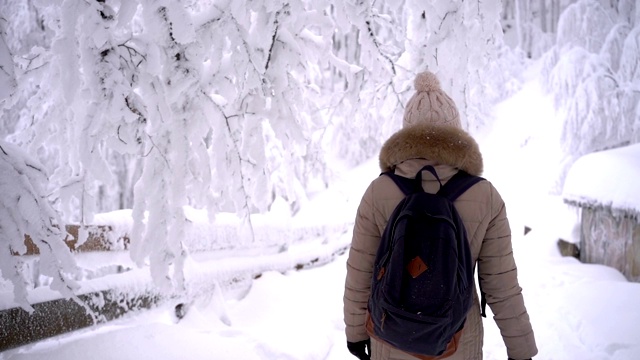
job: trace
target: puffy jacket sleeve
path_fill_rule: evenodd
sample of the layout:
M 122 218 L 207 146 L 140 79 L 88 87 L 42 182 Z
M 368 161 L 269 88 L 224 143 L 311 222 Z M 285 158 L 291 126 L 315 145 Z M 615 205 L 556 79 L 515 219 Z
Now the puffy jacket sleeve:
M 370 294 L 372 275 L 376 253 L 380 242 L 381 233 L 374 220 L 373 193 L 373 186 L 370 184 L 363 197 L 357 211 L 354 227 L 352 241 L 347 262 L 347 271 L 343 301 L 344 305 L 344 315 L 345 329 L 347 340 L 353 342 L 365 340 L 370 338 L 365 329 L 365 323 L 368 299 Z
M 480 251 L 478 259 L 478 271 L 481 290 L 485 293 L 487 302 L 491 309 L 506 346 L 509 357 L 515 359 L 528 359 L 538 354 L 533 331 L 526 308 L 517 276 L 517 269 L 513 254 L 511 239 L 511 233 L 504 202 L 495 188 L 491 186 L 491 217 Z

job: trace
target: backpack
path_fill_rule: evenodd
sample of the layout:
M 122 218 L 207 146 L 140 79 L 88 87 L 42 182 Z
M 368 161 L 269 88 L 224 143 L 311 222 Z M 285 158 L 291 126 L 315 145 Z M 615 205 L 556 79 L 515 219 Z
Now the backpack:
M 429 165 L 421 169 L 413 179 L 401 177 L 391 171 L 382 174 L 390 177 L 406 196 L 395 208 L 385 228 L 375 260 L 371 291 L 368 303 L 369 318 L 368 329 L 372 336 L 406 352 L 416 355 L 438 356 L 444 353 L 449 343 L 463 326 L 468 312 L 472 304 L 472 294 L 474 286 L 474 269 L 465 227 L 453 203 L 455 199 L 476 183 L 485 179 L 460 171 L 443 186 L 434 168 Z M 425 170 L 430 171 L 440 183 L 440 190 L 435 194 L 425 192 L 422 187 L 422 174 Z

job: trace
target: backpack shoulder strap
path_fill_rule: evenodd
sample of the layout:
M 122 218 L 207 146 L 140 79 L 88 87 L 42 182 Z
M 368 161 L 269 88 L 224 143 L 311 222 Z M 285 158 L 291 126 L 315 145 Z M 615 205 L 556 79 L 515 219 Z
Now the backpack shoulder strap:
M 472 186 L 485 179 L 481 177 L 468 174 L 465 171 L 459 170 L 452 178 L 448 180 L 438 193 L 438 194 L 447 198 L 452 202 L 466 191 Z M 486 308 L 487 302 L 485 293 L 480 284 L 481 306 L 481 316 L 486 318 Z
M 421 184 L 421 180 L 419 184 L 415 179 L 407 178 L 397 175 L 391 170 L 380 174 L 385 175 L 391 178 L 394 182 L 406 196 L 415 193 L 423 191 Z
M 428 171 L 433 175 L 440 185 L 440 189 L 436 194 L 446 197 L 451 201 L 453 201 L 470 187 L 479 181 L 483 180 L 483 178 L 471 175 L 461 170 L 456 173 L 444 186 L 442 183 L 435 169 L 432 165 L 426 165 L 417 172 L 414 179 L 403 177 L 395 174 L 393 170 L 381 173 L 380 176 L 385 175 L 390 177 L 406 196 L 420 192 L 424 192 L 422 185 L 422 171 Z
M 452 202 L 465 192 L 472 186 L 477 183 L 485 179 L 481 177 L 468 174 L 468 173 L 460 169 L 453 177 L 446 182 L 442 188 L 438 191 L 438 195 L 444 196 Z

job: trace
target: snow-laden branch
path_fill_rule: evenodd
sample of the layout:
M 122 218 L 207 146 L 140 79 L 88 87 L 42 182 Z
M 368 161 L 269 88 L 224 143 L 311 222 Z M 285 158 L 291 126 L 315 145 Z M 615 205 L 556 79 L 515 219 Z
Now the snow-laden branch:
M 13 61 L 11 52 L 8 47 L 4 39 L 5 37 L 5 33 L 4 26 L 0 26 L 0 101 L 11 95 L 16 86 L 16 80 L 15 78 Z
M 382 56 L 388 63 L 391 69 L 393 75 L 396 75 L 396 70 L 394 61 L 391 59 L 389 55 L 385 54 L 382 50 L 380 45 L 373 30 L 371 20 L 366 20 L 365 23 L 367 30 L 366 32 L 370 38 L 372 42 L 376 48 L 380 56 Z
M 41 166 L 21 150 L 13 145 L 0 140 L 0 191 L 3 195 L 0 200 L 0 271 L 3 277 L 11 282 L 13 286 L 14 301 L 27 311 L 32 311 L 27 295 L 27 282 L 21 270 L 23 260 L 17 254 L 26 253 L 25 238 L 26 234 L 40 250 L 40 270 L 41 274 L 52 278 L 51 288 L 61 293 L 64 297 L 77 299 L 74 293 L 78 286 L 71 277 L 77 272 L 77 267 L 68 247 L 64 242 L 66 233 L 58 215 L 44 195 L 44 188 L 47 182 L 47 177 Z
M 501 99 L 505 80 L 509 75 L 498 59 L 498 52 L 503 48 L 500 11 L 502 3 L 497 0 L 447 1 L 449 2 L 409 0 L 405 8 L 408 23 L 406 41 L 407 56 L 402 59 L 404 66 L 414 73 L 427 69 L 437 73 L 444 90 L 449 94 L 457 105 L 463 125 L 473 133 L 486 127 L 492 117 L 490 113 L 492 105 Z

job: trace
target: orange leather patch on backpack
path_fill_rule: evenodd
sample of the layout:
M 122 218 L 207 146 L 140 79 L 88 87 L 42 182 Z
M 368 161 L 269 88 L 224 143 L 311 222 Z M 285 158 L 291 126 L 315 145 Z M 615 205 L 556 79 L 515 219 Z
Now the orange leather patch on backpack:
M 406 269 L 413 278 L 416 278 L 429 268 L 428 267 L 424 262 L 418 255 L 417 257 L 413 258 L 407 265 Z

